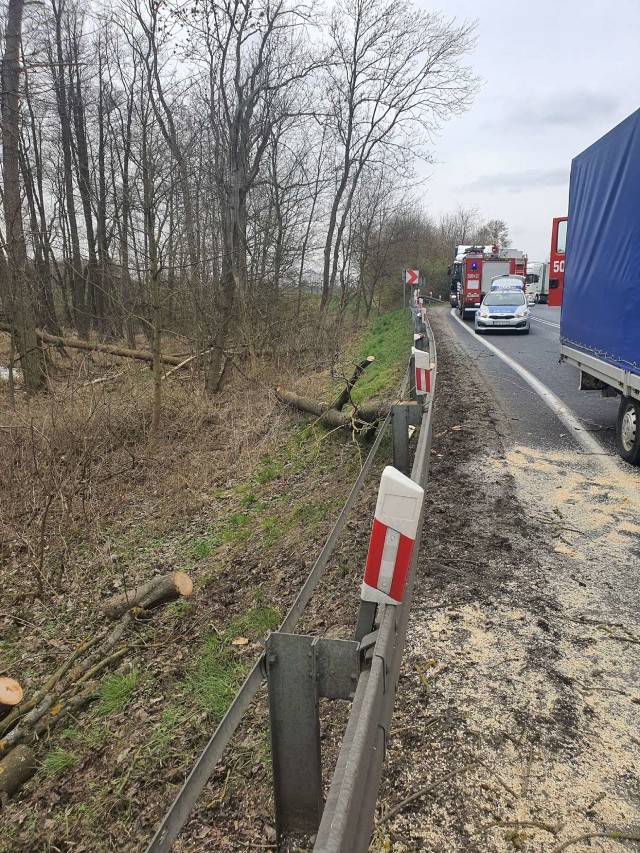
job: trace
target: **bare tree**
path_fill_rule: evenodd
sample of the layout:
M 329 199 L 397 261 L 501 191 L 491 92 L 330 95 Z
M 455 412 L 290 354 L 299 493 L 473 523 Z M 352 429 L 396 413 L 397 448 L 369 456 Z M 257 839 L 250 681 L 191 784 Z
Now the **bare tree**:
M 237 297 L 247 287 L 247 234 L 248 196 L 256 184 L 267 148 L 283 122 L 294 110 L 301 111 L 294 103 L 297 84 L 306 77 L 314 63 L 313 57 L 309 60 L 298 32 L 304 22 L 300 15 L 282 0 L 272 3 L 267 0 L 224 0 L 217 2 L 209 1 L 200 23 L 206 46 L 209 82 L 208 101 L 214 175 L 220 205 L 222 245 L 221 269 L 216 330 L 206 383 L 209 392 L 217 391 L 225 359 L 225 349 Z
M 454 212 L 442 214 L 439 224 L 439 231 L 443 242 L 447 244 L 450 253 L 455 245 L 468 245 L 475 241 L 480 227 L 480 214 L 477 205 L 464 206 L 459 203 Z
M 359 274 L 355 315 L 356 321 L 363 307 L 365 317 L 369 318 L 373 305 L 375 296 L 381 285 L 390 277 L 397 280 L 398 270 L 401 266 L 392 248 L 397 242 L 399 223 L 398 210 L 402 205 L 401 196 L 405 188 L 395 183 L 393 174 L 380 169 L 372 171 L 362 183 L 356 196 L 354 206 L 357 225 L 354 244 Z M 419 245 L 422 240 L 418 239 L 414 246 Z M 394 268 L 390 269 L 390 260 Z
M 481 225 L 473 241 L 483 245 L 491 245 L 495 244 L 501 247 L 506 248 L 510 246 L 512 242 L 509 235 L 509 230 L 507 224 L 502 220 L 496 219 L 492 219 Z
M 74 318 L 78 335 L 82 338 L 88 338 L 90 319 L 87 309 L 87 296 L 80 245 L 80 234 L 77 221 L 73 166 L 73 153 L 74 149 L 69 91 L 71 86 L 68 69 L 69 61 L 65 53 L 65 43 L 64 38 L 67 15 L 65 0 L 51 0 L 51 9 L 53 16 L 53 32 L 48 45 L 48 56 L 52 75 L 61 133 L 60 142 L 63 166 L 63 194 L 61 205 L 69 235 L 71 256 L 68 266 L 73 304 Z
M 473 44 L 474 23 L 457 25 L 444 21 L 441 15 L 417 10 L 401 0 L 337 0 L 330 31 L 334 54 L 327 95 L 329 106 L 327 119 L 336 130 L 336 186 L 330 212 L 324 248 L 323 279 L 321 309 L 327 308 L 335 284 L 342 238 L 358 183 L 366 166 L 374 160 L 392 162 L 400 173 L 406 173 L 410 156 L 417 154 L 427 137 L 449 116 L 468 108 L 477 84 L 469 69 L 460 63 Z

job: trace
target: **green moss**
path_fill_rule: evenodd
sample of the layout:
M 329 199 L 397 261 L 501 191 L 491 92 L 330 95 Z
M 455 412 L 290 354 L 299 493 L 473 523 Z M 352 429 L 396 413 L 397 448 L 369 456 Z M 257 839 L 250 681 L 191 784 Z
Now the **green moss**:
M 61 732 L 61 740 L 67 740 L 80 747 L 84 747 L 94 750 L 102 749 L 113 736 L 113 731 L 105 724 L 90 719 L 81 727 L 72 726 L 65 729 Z
M 265 506 L 264 502 L 260 501 L 255 494 L 250 492 L 243 496 L 241 500 L 242 505 L 251 511 L 255 512 L 262 511 Z
M 276 609 L 269 606 L 262 606 L 252 610 L 250 610 L 231 620 L 225 629 L 224 634 L 225 639 L 230 640 L 238 636 L 247 636 L 253 640 L 261 639 L 266 635 L 269 630 L 273 630 L 278 626 L 280 619 L 280 614 Z
M 245 668 L 241 659 L 234 654 L 223 638 L 216 634 L 211 636 L 198 650 L 199 662 L 195 670 L 185 682 L 186 691 L 208 715 L 218 719 L 224 714 L 243 678 Z
M 210 556 L 215 548 L 220 543 L 213 537 L 196 537 L 191 543 L 187 550 L 187 555 L 196 561 L 199 561 L 205 559 Z

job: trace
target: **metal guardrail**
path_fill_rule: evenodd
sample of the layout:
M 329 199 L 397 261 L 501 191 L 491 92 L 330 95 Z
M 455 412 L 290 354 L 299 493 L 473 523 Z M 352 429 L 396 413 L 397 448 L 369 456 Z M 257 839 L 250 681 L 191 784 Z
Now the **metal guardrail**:
M 314 846 L 314 853 L 366 853 L 369 846 L 388 733 L 391 720 L 411 603 L 423 518 L 421 513 L 418 537 L 415 542 L 402 604 L 398 606 L 383 606 L 378 616 L 378 637 L 374 647 L 371 668 L 361 674 L 353 701 L 352 709 Z M 427 334 L 433 368 L 431 397 L 427 402 L 410 477 L 424 488 L 428 478 L 432 433 L 432 404 L 436 375 L 435 339 L 428 325 Z
M 317 779 L 313 795 L 304 800 L 304 809 L 316 798 L 307 820 L 309 831 L 315 831 L 322 816 L 314 850 L 353 852 L 367 849 L 380 779 L 387 731 L 391 717 L 411 598 L 422 520 L 421 516 L 402 605 L 397 607 L 379 606 L 379 628 L 370 666 L 359 673 L 353 671 L 353 653 L 358 644 L 351 641 L 332 641 L 341 645 L 330 652 L 329 645 L 307 637 L 295 637 L 303 654 L 312 661 L 310 675 L 324 686 L 324 695 L 334 698 L 348 698 L 357 679 L 353 704 L 342 747 L 324 810 L 321 803 L 320 762 L 316 762 Z M 170 850 L 194 807 L 199 796 L 265 677 L 267 654 L 262 652 L 197 761 L 147 848 L 147 853 L 163 853 Z M 335 544 L 344 527 L 392 418 L 391 412 L 380 427 L 377 436 L 335 524 L 308 577 L 277 632 L 270 638 L 272 652 L 278 636 L 286 637 L 295 627 L 328 563 Z M 411 478 L 422 486 L 427 476 L 431 441 L 431 396 L 425 407 Z M 274 768 L 274 786 L 284 786 L 284 802 L 300 789 L 299 778 L 285 778 L 287 768 Z M 408 447 L 396 448 L 394 443 L 394 463 L 408 464 Z M 426 327 L 433 369 L 433 388 L 435 384 L 435 344 L 431 330 Z M 400 429 L 394 424 L 394 436 L 402 434 L 407 443 L 406 421 Z M 279 688 L 282 695 L 288 695 L 292 684 L 283 681 Z M 400 393 L 401 397 L 412 374 L 409 369 Z M 298 826 L 305 826 L 305 816 L 298 816 Z M 279 690 L 270 684 L 270 694 Z M 311 718 L 307 721 L 313 727 L 317 722 Z M 416 329 L 420 315 L 414 315 Z M 311 742 L 310 755 L 315 747 Z
M 200 794 L 239 724 L 243 716 L 265 678 L 265 654 L 263 651 L 197 761 L 158 829 L 147 849 L 147 853 L 163 853 L 170 850 L 194 807 Z M 293 631 L 327 565 L 336 542 L 346 523 L 349 514 L 362 487 L 390 421 L 389 414 L 382 425 L 341 512 L 319 556 L 299 593 L 280 626 L 279 632 L 289 633 Z

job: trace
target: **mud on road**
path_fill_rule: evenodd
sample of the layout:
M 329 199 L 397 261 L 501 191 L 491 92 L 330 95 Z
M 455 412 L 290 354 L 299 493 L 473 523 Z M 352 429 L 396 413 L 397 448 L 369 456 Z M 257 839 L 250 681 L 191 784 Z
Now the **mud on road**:
M 412 613 L 371 850 L 498 853 L 505 851 L 624 851 L 640 849 L 640 646 L 638 572 L 640 567 L 638 473 L 614 462 L 573 454 L 547 454 L 534 447 L 514 446 L 509 439 L 508 418 L 459 342 L 450 333 L 445 312 L 434 312 L 432 322 L 438 345 L 438 371 L 433 448 L 422 547 Z

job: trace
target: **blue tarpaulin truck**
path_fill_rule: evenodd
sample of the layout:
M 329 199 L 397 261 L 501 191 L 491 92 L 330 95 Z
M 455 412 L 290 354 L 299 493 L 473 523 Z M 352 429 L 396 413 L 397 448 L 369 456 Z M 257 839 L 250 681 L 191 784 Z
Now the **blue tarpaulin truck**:
M 616 435 L 619 454 L 629 463 L 640 466 L 640 109 L 575 158 L 571 168 L 564 288 L 560 330 L 560 360 L 578 368 L 580 372 L 580 389 L 599 390 L 609 396 L 620 395 Z

